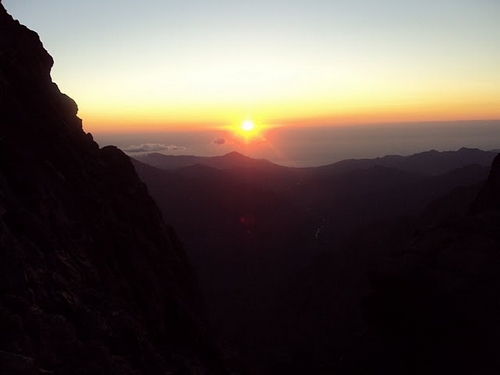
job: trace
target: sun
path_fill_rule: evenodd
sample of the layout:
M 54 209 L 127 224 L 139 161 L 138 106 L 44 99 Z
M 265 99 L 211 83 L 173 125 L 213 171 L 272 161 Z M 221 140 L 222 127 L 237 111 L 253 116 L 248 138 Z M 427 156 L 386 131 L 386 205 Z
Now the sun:
M 248 120 L 243 121 L 241 125 L 241 130 L 243 130 L 245 132 L 250 132 L 254 130 L 255 129 L 255 125 L 252 120 L 246 119 Z
M 262 133 L 262 124 L 256 124 L 252 119 L 248 118 L 238 124 L 234 124 L 231 128 L 234 136 L 238 141 L 241 141 L 246 144 L 252 144 L 261 142 L 265 140 L 265 139 Z

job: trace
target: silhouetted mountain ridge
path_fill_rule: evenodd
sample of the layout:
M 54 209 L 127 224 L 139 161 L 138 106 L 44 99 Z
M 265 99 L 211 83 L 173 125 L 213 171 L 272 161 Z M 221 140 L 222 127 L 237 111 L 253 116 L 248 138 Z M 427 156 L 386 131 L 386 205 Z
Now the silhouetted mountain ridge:
M 393 168 L 409 172 L 432 176 L 442 174 L 462 167 L 469 164 L 477 164 L 488 168 L 498 152 L 492 151 L 485 151 L 464 147 L 456 151 L 440 151 L 432 150 L 407 156 L 391 155 L 369 159 L 348 159 L 320 167 L 288 168 L 289 169 L 315 169 L 318 174 L 324 173 L 329 174 L 333 172 L 341 173 L 346 171 L 379 167 Z M 170 170 L 193 166 L 198 164 L 218 169 L 243 168 L 259 169 L 268 168 L 281 169 L 286 167 L 281 166 L 264 159 L 254 159 L 236 152 L 231 152 L 222 156 L 208 157 L 203 157 L 191 155 L 167 155 L 159 153 L 152 153 L 134 156 L 135 159 L 158 168 Z
M 205 157 L 190 155 L 166 155 L 159 153 L 151 153 L 143 155 L 134 156 L 134 158 L 144 163 L 163 169 L 174 169 L 193 166 L 198 164 L 218 169 L 243 168 L 280 168 L 281 166 L 272 163 L 264 159 L 253 159 L 234 151 L 221 156 Z
M 388 155 L 383 157 L 372 159 L 351 159 L 342 161 L 318 168 L 325 171 L 334 170 L 336 171 L 341 170 L 364 169 L 375 166 L 382 166 L 399 169 L 424 175 L 439 175 L 464 166 L 468 164 L 477 164 L 482 166 L 489 167 L 497 154 L 494 152 L 468 148 L 462 148 L 457 151 L 448 151 L 440 152 L 432 150 L 408 156 Z

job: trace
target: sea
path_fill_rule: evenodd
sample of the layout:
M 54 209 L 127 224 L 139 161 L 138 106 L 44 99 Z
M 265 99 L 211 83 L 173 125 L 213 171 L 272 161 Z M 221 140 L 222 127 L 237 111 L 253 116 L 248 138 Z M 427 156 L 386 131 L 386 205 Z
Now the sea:
M 410 155 L 431 150 L 444 151 L 458 150 L 463 147 L 476 148 L 487 151 L 500 151 L 500 120 L 482 121 L 426 122 L 357 125 L 341 126 L 279 126 L 262 130 L 260 134 L 252 140 L 247 142 L 228 130 L 211 128 L 200 130 L 168 130 L 149 132 L 123 132 L 93 133 L 94 138 L 100 146 L 115 145 L 132 157 L 144 153 L 157 152 L 169 155 L 217 156 L 236 151 L 253 158 L 269 160 L 277 164 L 293 167 L 307 167 L 331 164 L 346 159 L 374 158 L 389 155 Z

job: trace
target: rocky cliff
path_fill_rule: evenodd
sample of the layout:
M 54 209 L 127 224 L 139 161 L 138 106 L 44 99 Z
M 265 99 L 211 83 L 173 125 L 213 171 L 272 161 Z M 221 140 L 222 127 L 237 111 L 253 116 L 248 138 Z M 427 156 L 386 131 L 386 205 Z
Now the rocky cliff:
M 493 161 L 490 173 L 487 184 L 483 188 L 479 194 L 476 200 L 471 208 L 471 213 L 477 213 L 487 211 L 495 212 L 500 213 L 500 153 Z
M 144 184 L 140 182 L 128 157 L 114 147 L 99 148 L 90 134 L 84 132 L 73 100 L 60 92 L 49 76 L 53 61 L 42 45 L 37 34 L 13 20 L 0 2 L 0 374 L 154 374 L 224 372 L 217 356 L 200 328 L 200 301 L 198 291 L 181 246 L 173 230 L 165 225 Z
M 488 180 L 472 202 L 468 213 L 416 231 L 411 241 L 372 273 L 372 294 L 364 302 L 364 314 L 371 327 L 370 333 L 365 337 L 351 360 L 346 361 L 344 373 L 357 373 L 368 368 L 389 373 L 433 374 L 460 373 L 495 374 L 500 370 L 500 203 L 500 154 L 493 162 Z

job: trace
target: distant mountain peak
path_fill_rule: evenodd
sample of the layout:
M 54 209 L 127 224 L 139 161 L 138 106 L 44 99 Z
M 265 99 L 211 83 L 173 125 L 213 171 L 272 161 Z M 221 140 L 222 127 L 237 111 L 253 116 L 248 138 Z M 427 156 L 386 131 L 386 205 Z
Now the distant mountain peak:
M 232 151 L 222 155 L 225 157 L 234 157 L 249 158 L 249 157 L 236 151 Z
M 255 159 L 235 151 L 230 152 L 220 156 L 213 156 L 209 157 L 189 155 L 168 155 L 157 153 L 148 154 L 135 156 L 134 158 L 141 162 L 161 169 L 165 169 L 169 170 L 190 167 L 198 164 L 201 165 L 217 169 L 248 168 L 284 168 L 265 159 Z

